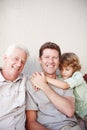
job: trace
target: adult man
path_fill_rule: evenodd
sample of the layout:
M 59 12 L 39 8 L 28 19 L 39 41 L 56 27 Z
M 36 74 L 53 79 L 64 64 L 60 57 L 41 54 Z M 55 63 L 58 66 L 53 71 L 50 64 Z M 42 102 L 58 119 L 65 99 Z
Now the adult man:
M 46 42 L 48 43 L 43 44 L 40 49 L 39 52 L 39 58 L 43 73 L 36 72 L 31 78 L 31 80 L 32 84 L 28 82 L 29 88 L 29 98 L 30 96 L 27 106 L 26 116 L 27 118 L 27 130 L 81 130 L 79 126 L 77 125 L 77 121 L 75 117 L 74 116 L 75 107 L 74 103 L 75 103 L 73 92 L 71 89 L 65 90 L 57 88 L 54 86 L 46 82 L 46 80 L 45 76 L 47 76 L 51 78 L 57 78 L 56 73 L 56 72 L 58 68 L 61 55 L 60 47 L 56 44 L 51 42 Z M 38 90 L 36 92 L 35 86 L 40 90 Z M 33 88 L 32 86 L 33 83 Z
M 25 130 L 25 119 L 26 121 L 25 114 L 25 107 L 26 103 L 25 101 L 26 87 L 25 82 L 26 84 L 26 79 L 21 72 L 22 72 L 23 69 L 27 59 L 29 55 L 29 53 L 27 49 L 22 45 L 11 45 L 6 51 L 4 55 L 4 61 L 3 68 L 0 69 L 0 130 Z

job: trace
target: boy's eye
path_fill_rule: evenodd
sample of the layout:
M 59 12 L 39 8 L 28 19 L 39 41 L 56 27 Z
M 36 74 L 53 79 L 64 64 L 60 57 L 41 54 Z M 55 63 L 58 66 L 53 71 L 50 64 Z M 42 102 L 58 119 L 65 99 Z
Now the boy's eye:
M 65 69 L 68 71 L 69 71 L 69 69 Z
M 66 68 L 66 71 L 70 71 L 71 69 L 70 68 Z

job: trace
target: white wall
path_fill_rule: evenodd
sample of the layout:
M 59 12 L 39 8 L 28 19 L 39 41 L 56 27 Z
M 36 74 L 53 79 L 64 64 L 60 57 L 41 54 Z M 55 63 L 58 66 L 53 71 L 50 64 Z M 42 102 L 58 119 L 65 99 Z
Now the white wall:
M 86 59 L 87 55 L 86 50 L 87 52 L 87 0 L 0 0 L 0 59 L 1 63 L 0 64 L 2 64 L 2 56 L 5 50 L 9 44 L 14 43 L 25 43 L 25 45 L 29 48 L 30 54 L 31 55 L 29 63 L 27 64 L 27 70 L 25 67 L 25 72 L 30 74 L 38 68 L 36 63 L 35 65 L 36 59 L 38 56 L 38 50 L 41 45 L 45 42 L 50 41 L 52 41 L 60 45 L 62 52 L 71 51 L 75 52 L 79 57 L 82 65 L 82 71 L 83 73 L 87 73 L 87 63 Z M 32 59 L 34 60 L 32 62 L 31 58 Z

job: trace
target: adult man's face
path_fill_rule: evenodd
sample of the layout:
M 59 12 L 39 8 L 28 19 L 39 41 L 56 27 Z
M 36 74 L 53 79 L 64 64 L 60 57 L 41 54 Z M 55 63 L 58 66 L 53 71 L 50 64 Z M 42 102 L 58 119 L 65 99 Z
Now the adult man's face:
M 57 76 L 56 75 L 56 70 L 58 69 L 59 63 L 59 54 L 57 50 L 48 48 L 46 49 L 44 49 L 42 56 L 40 58 L 40 63 L 44 72 L 46 76 L 53 77 Z

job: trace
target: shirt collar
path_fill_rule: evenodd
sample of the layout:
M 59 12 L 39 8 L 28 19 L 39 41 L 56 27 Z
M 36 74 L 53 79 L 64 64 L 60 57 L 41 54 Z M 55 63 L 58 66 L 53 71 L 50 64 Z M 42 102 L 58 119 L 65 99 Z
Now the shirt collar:
M 8 81 L 3 77 L 3 75 L 1 73 L 1 68 L 0 71 L 0 82 Z M 23 78 L 23 74 L 21 73 L 16 80 L 12 81 L 14 82 L 18 81 L 18 80 Z

